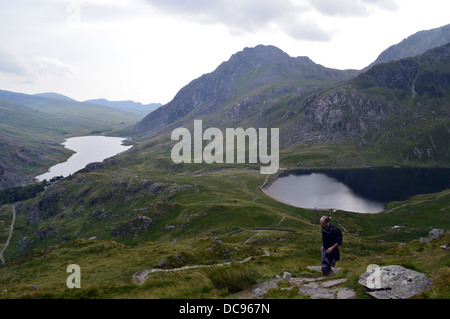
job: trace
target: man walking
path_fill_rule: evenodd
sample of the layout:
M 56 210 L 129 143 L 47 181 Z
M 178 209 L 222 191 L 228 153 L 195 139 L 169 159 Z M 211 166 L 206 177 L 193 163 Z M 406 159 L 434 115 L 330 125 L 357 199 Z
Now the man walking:
M 336 261 L 340 260 L 340 254 L 338 246 L 342 245 L 342 234 L 340 230 L 335 226 L 330 224 L 329 218 L 326 216 L 322 216 L 320 220 L 321 225 L 322 229 L 322 235 L 323 245 L 321 249 L 321 262 L 322 274 L 325 276 L 333 274 L 331 267 L 334 267 Z

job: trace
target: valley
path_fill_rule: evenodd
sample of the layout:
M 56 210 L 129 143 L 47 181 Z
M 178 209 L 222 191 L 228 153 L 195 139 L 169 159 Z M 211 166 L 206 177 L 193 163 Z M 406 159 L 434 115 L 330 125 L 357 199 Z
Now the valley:
M 315 210 L 295 207 L 276 201 L 263 192 L 263 188 L 287 171 L 302 169 L 409 167 L 449 168 L 450 159 L 450 43 L 444 43 L 404 56 L 377 63 L 366 70 L 334 70 L 317 64 L 307 57 L 291 57 L 274 46 L 258 46 L 238 52 L 212 72 L 199 77 L 181 89 L 171 102 L 159 107 L 144 117 L 108 107 L 79 102 L 7 92 L 0 92 L 1 188 L 26 185 L 39 173 L 71 156 L 59 143 L 68 137 L 100 133 L 110 136 L 130 136 L 133 147 L 125 153 L 91 164 L 74 174 L 50 184 L 32 198 L 0 206 L 0 245 L 8 239 L 13 209 L 17 212 L 12 237 L 4 256 L 5 264 L 0 266 L 0 298 L 238 298 L 252 286 L 289 271 L 295 276 L 318 278 L 319 274 L 306 267 L 320 263 L 321 234 Z M 359 299 L 369 298 L 357 281 L 369 264 L 389 265 L 395 264 L 423 272 L 433 280 L 434 286 L 416 298 L 449 298 L 449 252 L 443 249 L 450 239 L 450 190 L 449 186 L 437 193 L 419 194 L 405 200 L 390 201 L 382 213 L 364 214 L 336 209 L 320 210 L 320 214 L 331 215 L 332 223 L 344 230 L 344 238 L 339 265 L 343 269 L 335 278 L 347 278 L 346 287 L 354 289 Z M 215 127 L 224 132 L 228 128 L 278 128 L 280 134 L 279 169 L 276 175 L 260 174 L 260 164 L 254 161 L 174 162 L 170 152 L 176 143 L 170 133 L 180 126 L 193 132 L 195 120 L 202 120 L 204 129 Z M 66 266 L 77 263 L 82 269 L 82 289 L 67 289 Z M 282 285 L 266 294 L 266 298 L 305 298 Z M 159 269 L 138 286 L 133 281 L 133 274 L 147 269 Z M 445 234 L 433 241 L 420 241 L 433 229 L 443 229 Z M 229 276 L 224 283 L 219 280 L 224 273 Z M 188 266 L 210 265 L 202 268 Z

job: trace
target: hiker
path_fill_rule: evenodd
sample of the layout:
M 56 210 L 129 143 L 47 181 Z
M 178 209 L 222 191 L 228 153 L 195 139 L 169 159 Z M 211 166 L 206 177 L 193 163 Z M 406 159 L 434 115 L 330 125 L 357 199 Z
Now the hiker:
M 327 216 L 321 216 L 320 220 L 322 231 L 322 235 L 323 245 L 321 249 L 321 262 L 322 274 L 325 276 L 333 274 L 332 267 L 334 267 L 336 261 L 340 261 L 340 254 L 338 246 L 342 245 L 342 234 L 340 230 L 335 226 L 331 224 Z

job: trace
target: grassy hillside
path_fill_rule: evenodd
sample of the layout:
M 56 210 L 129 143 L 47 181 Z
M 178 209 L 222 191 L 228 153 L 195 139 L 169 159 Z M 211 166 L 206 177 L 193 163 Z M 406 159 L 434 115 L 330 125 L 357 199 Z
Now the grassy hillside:
M 48 98 L 4 91 L 0 91 L 0 156 L 0 189 L 25 184 L 33 181 L 34 176 L 44 173 L 52 166 L 67 159 L 73 153 L 60 145 L 64 140 L 73 136 L 87 135 L 93 133 L 98 134 L 111 132 L 112 130 L 123 129 L 136 123 L 140 118 L 139 116 L 102 106 L 81 103 L 74 101 Z
M 11 244 L 6 253 L 7 265 L 1 269 L 0 287 L 5 298 L 29 297 L 44 298 L 221 298 L 236 297 L 253 283 L 262 282 L 289 270 L 294 276 L 318 277 L 318 274 L 307 270 L 306 265 L 318 265 L 319 257 L 317 252 L 321 245 L 320 228 L 314 224 L 314 211 L 296 208 L 278 202 L 262 193 L 261 186 L 273 179 L 259 173 L 258 167 L 247 165 L 174 165 L 166 153 L 170 145 L 159 139 L 138 145 L 131 154 L 122 154 L 101 164 L 92 165 L 81 173 L 54 184 L 38 197 L 16 205 L 18 214 Z M 419 195 L 408 200 L 389 204 L 385 214 L 360 214 L 340 211 L 319 213 L 332 215 L 332 222 L 344 229 L 345 244 L 342 248 L 343 259 L 339 265 L 345 270 L 337 276 L 347 278 L 349 287 L 356 289 L 359 298 L 368 298 L 356 282 L 369 264 L 398 264 L 423 272 L 432 277 L 436 285 L 421 298 L 448 298 L 449 254 L 438 247 L 449 240 L 448 234 L 436 242 L 422 244 L 416 240 L 427 235 L 432 228 L 450 229 L 448 216 L 450 204 L 450 191 L 446 190 L 437 194 Z M 139 270 L 158 268 L 163 261 L 168 269 L 192 265 L 214 265 L 220 263 L 243 260 L 252 256 L 256 257 L 244 264 L 214 268 L 209 272 L 203 269 L 153 274 L 143 286 L 134 285 L 132 275 Z M 82 268 L 82 290 L 70 290 L 65 287 L 66 267 L 73 262 Z M 229 289 L 219 284 L 216 278 L 226 270 L 233 277 L 246 284 L 228 283 Z M 275 289 L 267 296 L 274 298 L 298 298 L 297 294 Z M 244 230 L 253 228 L 289 229 L 296 233 L 270 230 Z M 2 214 L 6 225 L 11 206 L 5 205 Z M 268 249 L 270 256 L 263 256 Z

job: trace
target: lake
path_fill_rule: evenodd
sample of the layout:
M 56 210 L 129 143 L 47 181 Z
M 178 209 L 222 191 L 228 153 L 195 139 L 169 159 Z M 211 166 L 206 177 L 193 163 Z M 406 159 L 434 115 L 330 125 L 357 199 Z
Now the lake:
M 367 169 L 350 169 L 304 170 L 294 171 L 283 174 L 264 190 L 267 194 L 277 200 L 292 206 L 310 209 L 336 209 L 361 213 L 378 213 L 385 210 L 385 206 L 388 202 L 405 200 L 415 195 L 438 192 L 450 187 L 450 169 L 442 168 L 369 168 Z
M 131 146 L 122 145 L 123 141 L 128 139 L 121 137 L 91 136 L 83 136 L 81 137 L 75 137 L 67 139 L 63 144 L 66 148 L 76 152 L 66 162 L 58 164 L 50 168 L 48 172 L 36 177 L 39 181 L 48 180 L 54 177 L 61 176 L 66 177 L 86 167 L 88 164 L 96 162 L 101 162 L 105 159 L 112 157 L 131 148 Z

